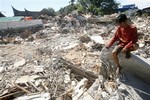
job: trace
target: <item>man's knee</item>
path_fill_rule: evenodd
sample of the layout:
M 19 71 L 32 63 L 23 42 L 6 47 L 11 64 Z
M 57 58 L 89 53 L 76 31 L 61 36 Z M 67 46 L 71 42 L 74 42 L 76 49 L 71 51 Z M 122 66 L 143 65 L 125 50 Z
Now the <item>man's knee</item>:
M 134 50 L 136 50 L 140 47 L 138 46 L 140 45 L 136 44 L 135 43 Z
M 134 51 L 138 49 L 139 47 L 139 45 L 138 44 L 134 44 L 132 48 L 128 49 L 131 51 Z

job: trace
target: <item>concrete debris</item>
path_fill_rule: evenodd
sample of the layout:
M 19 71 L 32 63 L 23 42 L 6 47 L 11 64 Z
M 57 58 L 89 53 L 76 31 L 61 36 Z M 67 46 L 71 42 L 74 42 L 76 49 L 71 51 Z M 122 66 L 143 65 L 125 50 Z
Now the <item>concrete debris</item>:
M 73 100 L 78 100 L 82 94 L 86 91 L 86 87 L 88 80 L 85 78 L 81 80 L 73 90 L 72 99 Z
M 104 44 L 104 41 L 102 37 L 100 36 L 92 36 L 90 37 L 91 39 L 92 40 L 96 43 L 99 44 Z
M 4 67 L 0 67 L 0 73 L 1 73 L 5 71 Z
M 26 96 L 19 97 L 13 100 L 50 100 L 50 96 L 49 93 L 40 93 L 42 94 L 37 94 Z
M 100 100 L 98 99 L 99 98 L 95 99 L 90 95 L 86 92 L 84 92 L 84 94 L 77 100 Z
M 105 89 L 107 93 L 112 94 L 112 92 L 114 92 L 116 88 L 116 83 L 112 82 L 105 82 L 104 85 Z
M 87 43 L 91 40 L 89 36 L 88 35 L 84 35 L 80 37 L 80 41 L 83 43 Z
M 15 62 L 14 65 L 15 68 L 19 67 L 23 67 L 21 66 L 25 65 L 26 61 L 27 60 L 23 59 L 22 60 Z
M 26 76 L 28 75 L 24 76 L 23 76 L 17 79 L 15 83 L 20 84 L 24 84 L 28 82 L 34 82 L 36 78 L 40 77 L 36 75 L 32 76 Z
M 31 68 L 31 71 L 37 73 L 45 71 L 44 70 L 44 66 L 33 66 L 33 71 Z
M 26 39 L 27 38 L 32 34 L 32 32 L 28 30 L 25 30 L 24 32 L 20 34 L 20 36 L 22 39 Z
M 65 75 L 64 78 L 65 76 L 64 83 L 66 83 L 66 84 L 70 82 L 71 82 L 70 77 L 69 75 Z
M 65 47 L 63 47 L 63 50 L 67 50 L 75 48 L 78 44 L 76 43 L 72 44 L 70 44 Z
M 61 33 L 65 34 L 69 33 L 69 29 L 67 28 L 63 28 L 61 32 Z
M 124 83 L 116 80 L 116 76 L 114 74 L 115 67 L 113 67 L 113 61 L 108 49 L 104 55 L 102 49 L 107 41 L 114 35 L 115 29 L 115 24 L 111 22 L 113 22 L 117 15 L 117 14 L 108 15 L 102 16 L 97 16 L 78 14 L 69 14 L 64 16 L 63 15 L 59 16 L 49 17 L 51 16 L 40 16 L 39 19 L 42 18 L 44 24 L 42 28 L 36 28 L 30 27 L 25 29 L 17 30 L 10 30 L 0 31 L 1 40 L 0 41 L 0 96 L 0 100 L 66 100 L 130 100 L 137 100 L 137 98 L 144 99 L 146 92 L 139 92 L 133 88 L 128 86 Z M 150 31 L 150 27 L 149 19 L 144 17 L 134 17 L 133 21 L 136 25 L 138 30 L 139 37 L 139 41 L 140 46 L 138 50 L 133 53 L 143 58 L 141 59 L 150 60 L 150 40 L 149 35 Z M 106 60 L 105 62 L 100 59 L 100 54 L 104 56 L 101 57 Z M 110 61 L 106 59 L 109 55 Z M 145 94 L 143 95 L 141 97 L 141 93 Z M 145 81 L 137 79 L 143 82 Z M 129 80 L 123 79 L 127 81 Z
M 111 16 L 110 15 L 106 15 L 102 17 L 92 17 L 88 18 L 88 21 L 91 23 L 109 23 L 114 21 L 116 17 L 117 14 L 115 14 Z

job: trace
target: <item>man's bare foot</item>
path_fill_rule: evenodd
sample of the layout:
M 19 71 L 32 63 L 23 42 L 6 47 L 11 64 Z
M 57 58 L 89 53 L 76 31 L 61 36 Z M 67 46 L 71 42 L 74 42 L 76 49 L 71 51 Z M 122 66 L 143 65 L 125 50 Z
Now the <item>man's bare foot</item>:
M 117 66 L 116 74 L 119 75 L 117 74 L 121 74 L 122 68 L 121 66 Z

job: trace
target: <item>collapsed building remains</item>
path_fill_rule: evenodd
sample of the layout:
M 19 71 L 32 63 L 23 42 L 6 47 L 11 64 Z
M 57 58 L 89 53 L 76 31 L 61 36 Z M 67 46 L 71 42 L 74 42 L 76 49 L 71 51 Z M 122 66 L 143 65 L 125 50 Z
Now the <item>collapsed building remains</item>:
M 103 52 L 105 51 L 104 47 L 106 42 L 112 37 L 115 31 L 115 27 L 114 20 L 117 14 L 107 15 L 103 17 L 84 16 L 84 23 L 82 26 L 80 19 L 77 19 L 69 15 L 63 16 L 49 17 L 46 21 L 41 29 L 37 31 L 27 29 L 20 31 L 17 35 L 7 36 L 3 37 L 4 41 L 0 41 L 0 95 L 0 100 L 67 100 L 131 100 L 138 100 L 149 99 L 150 89 L 149 83 L 146 82 L 141 79 L 137 78 L 133 72 L 129 72 L 126 66 L 123 71 L 124 75 L 121 81 L 116 75 L 115 77 L 115 67 L 113 67 L 113 60 L 106 58 L 111 56 L 109 51 Z M 136 25 L 138 29 L 139 38 L 138 42 L 140 46 L 138 50 L 133 53 L 134 55 L 138 55 L 147 60 L 148 62 L 150 59 L 150 46 L 149 41 L 150 29 L 149 25 L 150 17 L 136 17 L 133 21 Z M 12 30 L 8 32 L 14 34 Z

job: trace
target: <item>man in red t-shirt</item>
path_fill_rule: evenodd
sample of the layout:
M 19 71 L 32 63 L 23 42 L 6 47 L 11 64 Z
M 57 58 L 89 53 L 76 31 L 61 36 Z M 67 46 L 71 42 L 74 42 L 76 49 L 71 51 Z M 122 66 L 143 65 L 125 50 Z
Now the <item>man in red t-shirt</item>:
M 126 56 L 125 56 L 127 59 L 131 57 L 130 51 L 133 51 L 137 49 L 138 47 L 138 45 L 136 43 L 138 39 L 137 30 L 137 28 L 135 26 L 128 24 L 126 15 L 125 14 L 121 14 L 117 17 L 116 21 L 118 25 L 116 32 L 114 36 L 106 46 L 108 48 L 112 46 L 114 42 L 115 43 L 117 41 L 119 41 L 119 44 L 113 49 L 112 53 L 114 61 L 117 67 L 117 69 L 116 73 L 120 73 L 121 69 L 122 69 L 119 63 L 118 56 L 117 57 L 118 53 L 122 52 L 125 53 Z

